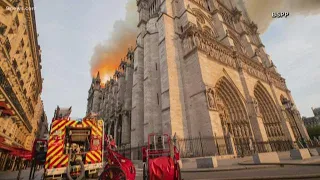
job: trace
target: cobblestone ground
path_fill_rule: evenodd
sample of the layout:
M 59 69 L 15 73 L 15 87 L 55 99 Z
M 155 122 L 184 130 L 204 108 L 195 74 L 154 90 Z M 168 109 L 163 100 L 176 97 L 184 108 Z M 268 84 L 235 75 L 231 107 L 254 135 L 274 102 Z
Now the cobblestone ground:
M 280 176 L 284 177 L 288 176 L 297 175 L 301 176 L 300 180 L 301 179 L 320 179 L 320 175 L 318 178 L 310 178 L 302 177 L 304 175 L 311 175 L 320 174 L 320 166 L 286 166 L 284 167 L 265 168 L 261 169 L 253 169 L 233 171 L 208 172 L 186 172 L 182 173 L 183 179 L 186 180 L 217 180 L 233 178 L 233 179 L 252 178 L 256 177 L 257 178 L 265 178 L 267 177 L 271 179 L 276 179 L 271 177 Z M 0 180 L 16 180 L 18 173 L 17 171 L 13 172 L 0 172 Z M 28 180 L 29 176 L 30 169 L 22 171 L 21 175 L 21 179 Z M 40 180 L 44 170 L 40 170 L 35 173 L 35 180 Z M 136 180 L 142 180 L 142 170 L 137 168 L 137 175 Z

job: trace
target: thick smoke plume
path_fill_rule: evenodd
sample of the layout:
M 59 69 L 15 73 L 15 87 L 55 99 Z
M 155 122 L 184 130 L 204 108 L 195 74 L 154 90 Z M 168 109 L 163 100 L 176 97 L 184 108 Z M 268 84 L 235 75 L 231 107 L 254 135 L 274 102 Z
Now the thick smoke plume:
M 258 25 L 259 31 L 261 34 L 265 32 L 268 28 L 272 21 L 276 19 L 271 18 L 271 13 L 274 12 L 288 12 L 290 13 L 289 18 L 293 16 L 301 15 L 303 16 L 314 15 L 320 13 L 320 0 L 243 0 L 247 9 L 249 15 L 252 20 Z
M 94 50 L 94 53 L 91 59 L 91 73 L 93 77 L 95 76 L 99 70 L 103 83 L 105 83 L 109 78 L 113 76 L 115 69 L 119 66 L 121 59 L 125 57 L 129 48 L 135 46 L 136 38 L 138 30 L 137 28 L 138 18 L 137 8 L 135 0 L 128 0 L 126 7 L 126 15 L 124 20 L 120 20 L 115 22 L 113 31 L 110 38 L 106 41 L 101 44 L 97 45 Z

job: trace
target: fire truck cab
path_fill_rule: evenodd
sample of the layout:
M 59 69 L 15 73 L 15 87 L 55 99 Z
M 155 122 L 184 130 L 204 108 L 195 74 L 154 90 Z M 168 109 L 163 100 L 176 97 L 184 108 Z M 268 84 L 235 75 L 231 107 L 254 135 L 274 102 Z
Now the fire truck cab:
M 51 125 L 50 133 L 48 143 L 48 148 L 45 165 L 45 179 L 82 179 L 86 177 L 98 178 L 98 171 L 102 168 L 103 156 L 103 146 L 102 144 L 104 135 L 103 126 L 103 121 L 99 120 L 95 117 L 90 115 L 80 120 L 71 120 L 69 116 L 71 112 L 71 107 L 68 109 L 61 109 L 58 107 L 55 112 L 55 115 Z

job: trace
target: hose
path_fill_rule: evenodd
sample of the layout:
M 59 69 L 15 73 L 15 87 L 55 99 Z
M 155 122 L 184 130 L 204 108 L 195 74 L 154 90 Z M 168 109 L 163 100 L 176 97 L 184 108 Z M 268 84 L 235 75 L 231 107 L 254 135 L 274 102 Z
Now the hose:
M 76 180 L 80 180 L 84 178 L 85 174 L 85 168 L 83 163 L 82 160 L 77 159 L 75 162 L 77 163 L 75 164 L 80 164 L 81 168 L 81 172 L 79 177 L 76 178 Z M 70 174 L 70 168 L 71 170 L 70 166 L 71 168 L 70 164 L 71 154 L 71 149 L 70 151 L 68 161 L 68 165 L 66 170 L 67 172 L 67 176 L 69 180 L 73 180 L 73 179 Z

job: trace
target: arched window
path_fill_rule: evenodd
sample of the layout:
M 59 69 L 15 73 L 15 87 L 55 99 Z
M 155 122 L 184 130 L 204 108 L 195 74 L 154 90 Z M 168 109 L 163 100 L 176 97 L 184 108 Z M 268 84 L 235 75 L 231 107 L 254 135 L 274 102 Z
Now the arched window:
M 204 32 L 212 37 L 217 38 L 218 36 L 218 34 L 211 21 L 201 10 L 197 9 L 192 9 L 192 11 L 195 16 L 197 20 L 197 24 Z

